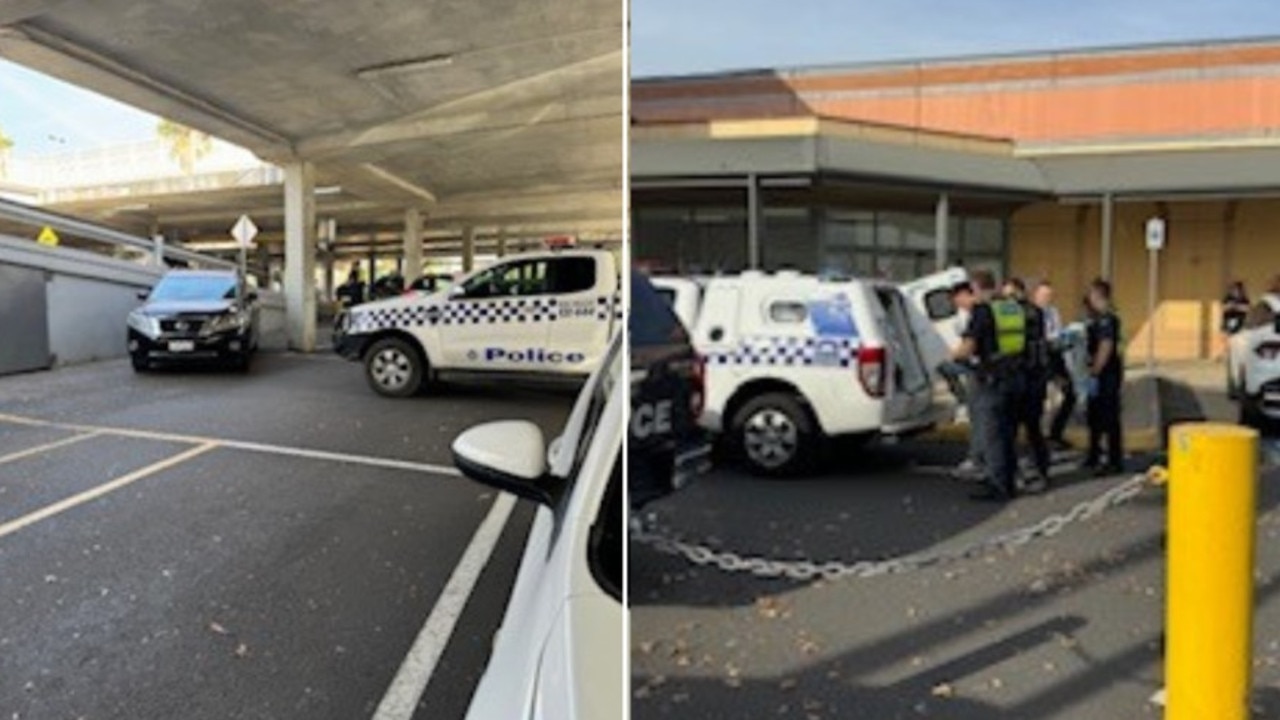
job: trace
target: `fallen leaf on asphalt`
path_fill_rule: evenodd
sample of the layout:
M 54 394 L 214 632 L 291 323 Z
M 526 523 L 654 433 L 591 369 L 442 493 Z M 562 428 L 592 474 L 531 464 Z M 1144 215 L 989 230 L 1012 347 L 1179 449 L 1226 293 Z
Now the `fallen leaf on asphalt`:
M 237 645 L 234 651 L 235 655 L 240 658 L 246 658 L 249 654 L 249 649 L 247 645 L 242 642 Z
M 209 624 L 209 630 L 213 632 L 222 635 L 226 635 L 230 632 L 222 625 L 215 621 Z
M 934 697 L 946 698 L 950 698 L 954 696 L 954 688 L 948 683 L 939 683 L 932 688 L 931 693 Z

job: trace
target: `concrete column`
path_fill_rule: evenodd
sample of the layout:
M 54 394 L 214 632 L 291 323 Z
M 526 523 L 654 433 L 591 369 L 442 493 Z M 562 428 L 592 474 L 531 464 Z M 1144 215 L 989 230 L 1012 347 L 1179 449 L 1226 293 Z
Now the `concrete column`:
M 316 223 L 314 197 L 315 172 L 313 164 L 306 162 L 294 162 L 284 166 L 285 243 L 284 288 L 286 299 L 286 321 L 289 348 L 306 352 L 314 351 L 316 344 L 316 312 L 315 297 Z
M 1101 219 L 1101 275 L 1104 279 L 1111 280 L 1113 273 L 1113 229 L 1114 199 L 1112 194 L 1108 193 L 1102 196 Z
M 323 262 L 324 272 L 324 292 L 326 299 L 332 301 L 335 296 L 335 260 L 337 239 L 336 234 L 336 219 L 328 217 L 321 225 L 323 244 L 325 249 Z
M 468 227 L 464 231 L 462 238 L 462 268 L 464 272 L 469 272 L 474 269 L 476 228 L 472 227 Z
M 260 288 L 267 289 L 271 289 L 271 253 L 269 248 L 265 242 L 259 241 L 256 246 L 257 261 L 256 259 L 258 283 Z
M 368 266 L 367 289 L 371 294 L 373 283 L 377 277 L 377 253 L 376 246 L 377 238 L 376 233 L 370 236 L 370 246 L 368 252 Z
M 948 239 L 950 212 L 948 193 L 941 193 L 938 197 L 935 208 L 935 266 L 938 271 L 945 270 L 948 264 Z
M 747 188 L 747 219 L 748 269 L 760 269 L 761 261 L 760 233 L 761 217 L 761 206 L 759 194 L 759 178 L 754 174 L 749 174 Z
M 497 248 L 496 253 L 499 258 L 505 257 L 507 253 L 507 235 L 505 230 L 500 230 L 497 239 Z
M 420 277 L 423 271 L 423 220 L 421 212 L 418 208 L 410 208 L 405 211 L 403 241 L 403 267 L 402 274 L 407 284 Z

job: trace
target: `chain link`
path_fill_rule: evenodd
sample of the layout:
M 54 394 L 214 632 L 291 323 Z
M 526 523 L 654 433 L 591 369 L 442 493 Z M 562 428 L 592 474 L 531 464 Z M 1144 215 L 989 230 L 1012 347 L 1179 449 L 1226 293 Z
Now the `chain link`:
M 1050 515 L 1035 524 L 955 547 L 916 553 L 878 561 L 864 560 L 848 563 L 839 561 L 781 560 L 758 556 L 745 556 L 678 539 L 658 526 L 634 519 L 631 539 L 660 553 L 680 557 L 697 566 L 713 567 L 728 573 L 743 573 L 764 578 L 784 578 L 799 581 L 853 579 L 861 579 L 903 573 L 980 556 L 996 550 L 1011 551 L 1038 539 L 1055 537 L 1073 523 L 1093 519 L 1110 508 L 1126 503 L 1138 496 L 1149 482 L 1148 474 L 1140 474 L 1123 481 L 1097 496 L 1079 503 L 1065 512 Z

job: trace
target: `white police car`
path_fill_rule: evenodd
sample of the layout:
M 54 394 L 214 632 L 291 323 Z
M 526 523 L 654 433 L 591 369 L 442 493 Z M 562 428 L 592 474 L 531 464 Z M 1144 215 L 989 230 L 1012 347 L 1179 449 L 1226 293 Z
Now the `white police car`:
M 1271 421 L 1280 420 L 1280 294 L 1266 294 L 1253 307 L 1246 318 L 1244 329 L 1230 337 L 1228 348 L 1228 392 L 1240 402 L 1240 423 L 1259 428 Z
M 702 296 L 693 326 L 693 345 L 706 361 L 703 426 L 723 434 L 754 472 L 771 475 L 795 474 L 811 463 L 820 440 L 830 436 L 900 435 L 928 428 L 945 418 L 946 408 L 935 396 L 935 369 L 946 358 L 946 346 L 930 318 L 896 285 L 866 280 L 827 280 L 791 272 L 770 273 L 748 272 L 738 276 L 713 278 L 700 285 L 679 279 L 654 278 L 654 284 L 680 306 L 696 288 Z M 954 277 L 945 272 L 916 287 L 920 298 L 949 291 Z
M 455 463 L 468 477 L 538 504 L 513 589 L 486 669 L 470 705 L 467 720 L 592 720 L 619 717 L 626 699 L 623 575 L 624 512 L 623 456 L 626 433 L 625 411 L 629 395 L 620 335 L 614 339 L 601 366 L 582 388 L 562 434 L 547 450 L 539 427 L 526 421 L 502 421 L 479 426 L 460 435 L 453 444 Z
M 620 277 L 615 256 L 604 250 L 565 250 L 511 256 L 466 277 L 443 293 L 405 295 L 354 307 L 340 314 L 335 325 L 335 350 L 345 358 L 364 361 L 368 380 L 374 391 L 387 396 L 406 398 L 442 372 L 493 372 L 588 376 L 599 364 L 621 319 Z

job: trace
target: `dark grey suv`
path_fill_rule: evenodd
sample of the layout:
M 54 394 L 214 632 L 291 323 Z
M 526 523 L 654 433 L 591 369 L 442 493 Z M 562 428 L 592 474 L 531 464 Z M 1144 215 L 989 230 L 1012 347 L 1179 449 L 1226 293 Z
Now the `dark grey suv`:
M 128 348 L 135 371 L 144 372 L 157 362 L 170 363 L 198 361 L 218 361 L 242 371 L 247 370 L 258 345 L 258 309 L 256 292 L 247 287 L 235 271 L 172 270 L 151 290 L 138 294 L 145 303 L 128 315 Z

